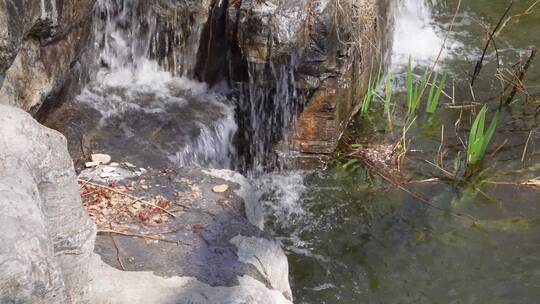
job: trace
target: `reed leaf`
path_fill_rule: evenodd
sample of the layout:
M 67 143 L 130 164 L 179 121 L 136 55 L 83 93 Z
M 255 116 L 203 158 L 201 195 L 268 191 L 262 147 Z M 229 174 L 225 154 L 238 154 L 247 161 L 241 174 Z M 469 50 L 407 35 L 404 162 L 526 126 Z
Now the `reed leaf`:
M 368 85 L 368 87 L 363 99 L 361 110 L 361 114 L 366 114 L 369 110 L 370 109 L 373 98 L 374 92 L 372 78 L 370 74 Z
M 445 72 L 442 77 L 439 83 L 437 83 L 438 79 L 438 74 L 435 75 L 428 97 L 428 100 L 426 110 L 427 113 L 431 114 L 435 113 L 439 103 L 441 94 L 445 86 L 447 79 L 448 74 Z
M 467 165 L 477 165 L 484 159 L 487 148 L 493 136 L 498 123 L 500 118 L 500 109 L 498 109 L 488 127 L 487 132 L 485 129 L 486 114 L 488 109 L 486 104 L 480 111 L 477 115 L 474 121 L 470 131 L 469 139 L 469 143 L 467 149 Z
M 413 92 L 413 81 L 412 64 L 410 56 L 409 58 L 407 70 L 407 104 L 408 112 L 409 114 L 413 112 L 413 97 L 414 99 Z

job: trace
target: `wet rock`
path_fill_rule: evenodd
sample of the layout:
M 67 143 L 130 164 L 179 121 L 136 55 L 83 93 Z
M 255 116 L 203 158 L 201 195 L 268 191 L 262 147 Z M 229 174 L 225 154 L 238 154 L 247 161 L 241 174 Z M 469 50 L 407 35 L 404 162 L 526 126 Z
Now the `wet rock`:
M 90 255 L 94 246 L 95 228 L 82 207 L 72 162 L 67 151 L 65 138 L 57 132 L 41 126 L 26 113 L 18 109 L 0 105 L 0 175 L 0 241 L 1 245 L 0 250 L 0 303 L 89 303 L 88 272 Z
M 292 297 L 288 279 L 288 266 L 287 259 L 279 244 L 267 233 L 260 229 L 262 213 L 248 215 L 248 208 L 253 214 L 254 210 L 250 205 L 253 194 L 246 189 L 247 180 L 235 172 L 224 170 L 205 171 L 197 168 L 187 168 L 177 169 L 168 168 L 161 170 L 151 170 L 135 179 L 125 180 L 115 184 L 116 189 L 123 189 L 132 199 L 145 197 L 138 202 L 150 201 L 164 207 L 166 211 L 148 207 L 132 213 L 132 217 L 118 216 L 109 217 L 109 223 L 100 221 L 95 250 L 103 262 L 127 273 L 133 273 L 132 278 L 113 270 L 106 271 L 108 278 L 95 287 L 94 302 L 101 303 L 110 298 L 114 290 L 112 286 L 124 289 L 119 295 L 112 296 L 114 303 L 122 303 L 120 299 L 136 299 L 134 303 L 190 303 L 218 303 L 289 303 Z M 163 292 L 153 295 L 151 300 L 147 294 L 136 300 L 140 293 L 135 286 L 128 283 L 139 279 L 146 281 L 151 280 L 150 286 Z M 102 206 L 118 206 L 111 197 Z M 214 192 L 215 184 L 227 187 L 224 191 Z M 127 282 L 116 283 L 116 276 L 125 277 Z M 107 215 L 121 213 L 111 210 Z M 93 208 L 94 203 L 89 202 L 86 206 Z M 92 217 L 96 216 L 95 211 L 91 211 Z
M 73 0 L 57 1 L 21 0 L 19 1 L 1 1 L 0 9 L 0 104 L 14 105 L 28 111 L 36 112 L 45 99 L 52 94 L 59 94 L 63 88 L 73 89 L 75 95 L 80 85 L 79 80 L 84 81 L 86 70 L 81 68 L 82 54 L 89 44 L 91 22 L 92 10 L 95 0 Z
M 262 283 L 249 276 L 238 277 L 238 285 L 229 287 L 219 286 L 213 286 L 203 283 L 192 277 L 161 277 L 147 271 L 131 272 L 123 272 L 112 268 L 102 262 L 96 255 L 92 262 L 96 277 L 105 280 L 106 284 L 95 284 L 92 303 L 97 304 L 177 304 L 181 303 L 200 304 L 213 304 L 217 303 L 240 304 L 252 303 L 263 304 L 292 304 L 279 291 L 269 289 Z
M 302 96 L 306 97 L 306 101 L 296 100 L 297 104 L 286 109 L 294 115 L 295 107 L 305 107 L 300 112 L 297 127 L 289 132 L 288 140 L 277 147 L 282 151 L 291 150 L 305 155 L 313 161 L 313 154 L 329 154 L 336 148 L 337 142 L 350 118 L 358 111 L 370 74 L 378 68 L 383 51 L 382 31 L 384 27 L 384 1 L 371 0 L 351 1 L 318 1 L 306 0 L 284 1 L 267 1 L 244 0 L 228 2 L 227 15 L 228 37 L 238 45 L 238 52 L 232 52 L 232 57 L 242 57 L 249 66 L 250 81 L 270 92 L 274 90 L 279 94 L 285 81 L 291 81 L 276 75 L 279 65 L 289 65 L 287 73 L 295 75 L 295 84 L 289 84 L 289 95 L 278 97 L 291 99 L 290 103 Z M 243 73 L 238 72 L 232 76 L 241 82 Z M 302 163 L 306 160 L 305 156 L 297 157 Z M 278 116 L 277 120 L 284 120 Z
M 288 266 L 286 257 L 279 245 L 263 228 L 262 213 L 255 205 L 249 182 L 238 173 L 225 170 L 205 170 L 198 168 L 144 170 L 125 165 L 95 167 L 93 173 L 111 173 L 121 170 L 131 172 L 116 182 L 102 181 L 92 175 L 80 180 L 81 199 L 73 166 L 65 147 L 67 142 L 61 135 L 40 125 L 22 110 L 5 106 L 0 106 L 0 191 L 0 225 L 3 231 L 0 235 L 0 262 L 3 266 L 0 270 L 0 303 L 88 303 L 99 304 L 122 303 L 291 303 L 292 297 L 288 279 Z M 98 235 L 96 239 L 96 228 L 81 206 L 84 206 L 97 225 Z M 225 185 L 222 192 L 213 192 L 214 185 Z M 91 254 L 93 248 L 99 256 Z

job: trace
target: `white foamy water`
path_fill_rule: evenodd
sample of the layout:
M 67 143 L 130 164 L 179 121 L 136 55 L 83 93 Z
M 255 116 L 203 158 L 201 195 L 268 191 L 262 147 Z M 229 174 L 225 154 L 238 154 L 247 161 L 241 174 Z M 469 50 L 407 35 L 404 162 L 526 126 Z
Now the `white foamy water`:
M 295 225 L 295 222 L 300 220 L 306 215 L 306 211 L 303 209 L 300 198 L 307 188 L 304 183 L 305 173 L 300 171 L 292 172 L 275 173 L 277 172 L 264 174 L 254 180 L 259 196 L 259 200 L 264 207 L 266 218 L 271 221 L 275 225 L 281 227 L 291 227 Z
M 433 63 L 437 58 L 444 43 L 444 49 L 441 55 L 441 59 L 449 56 L 452 50 L 459 47 L 459 43 L 449 38 L 445 44 L 446 29 L 441 29 L 434 20 L 431 7 L 427 0 L 396 0 L 391 5 L 390 11 L 394 17 L 394 23 L 393 44 L 391 50 L 391 58 L 394 69 L 401 70 L 403 66 L 406 66 L 410 57 L 415 65 L 420 64 L 428 65 Z
M 175 71 L 165 70 L 152 56 L 153 50 L 160 40 L 156 14 L 152 10 L 146 11 L 136 9 L 140 4 L 144 4 L 143 0 L 98 0 L 96 4 L 96 15 L 94 27 L 95 43 L 101 68 L 97 72 L 95 80 L 87 86 L 76 100 L 92 107 L 101 114 L 100 124 L 102 128 L 109 126 L 118 126 L 126 137 L 149 141 L 149 145 L 155 145 L 160 153 L 167 153 L 170 160 L 180 166 L 197 164 L 231 168 L 235 150 L 232 141 L 237 129 L 233 106 L 222 96 L 209 90 L 208 85 L 183 77 L 174 76 Z M 176 144 L 176 153 L 171 151 Z

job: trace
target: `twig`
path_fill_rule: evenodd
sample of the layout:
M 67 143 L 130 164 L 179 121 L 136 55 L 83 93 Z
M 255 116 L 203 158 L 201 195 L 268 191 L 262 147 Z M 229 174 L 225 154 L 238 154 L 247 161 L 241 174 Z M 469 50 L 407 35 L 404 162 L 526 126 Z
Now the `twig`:
M 370 172 L 373 172 L 391 184 L 410 195 L 428 206 L 441 211 L 446 212 L 447 210 L 433 203 L 432 199 L 426 196 L 422 193 L 418 192 L 408 189 L 401 183 L 397 181 L 392 178 L 387 176 L 379 170 L 376 167 L 363 157 L 360 157 L 364 164 L 369 168 Z M 466 219 L 476 221 L 476 220 L 473 216 L 466 214 L 461 214 L 455 213 L 451 211 L 448 211 L 451 215 L 457 218 L 465 220 Z
M 91 182 L 91 181 L 79 179 L 79 182 L 83 182 L 85 186 L 87 184 L 92 186 L 102 188 L 130 198 L 134 200 L 132 203 L 139 202 L 151 206 L 160 210 L 166 213 L 175 218 L 177 217 L 174 214 L 163 208 L 147 201 L 143 198 L 141 197 L 137 197 L 110 187 L 95 183 Z
M 475 81 L 477 77 L 480 73 L 482 68 L 483 62 L 485 58 L 489 46 L 494 38 L 495 35 L 500 26 L 502 25 L 503 21 L 508 14 L 513 5 L 514 1 L 512 0 L 511 0 L 506 10 L 502 16 L 494 29 L 490 35 L 486 43 L 480 59 L 477 62 L 473 73 L 472 78 L 470 83 L 471 87 L 474 86 Z
M 532 63 L 532 62 L 536 56 L 538 50 L 537 48 L 533 48 L 529 57 L 525 65 L 521 70 L 518 79 L 518 83 L 522 83 L 525 76 Z M 518 85 L 514 84 L 513 88 L 505 103 L 507 105 L 511 103 L 511 102 L 514 98 L 516 94 L 518 89 Z
M 523 13 L 511 16 L 508 17 L 503 23 L 495 34 L 495 36 L 498 36 L 503 29 L 504 29 L 506 25 L 511 19 L 515 18 L 519 18 L 526 15 L 529 15 L 534 7 L 539 3 L 540 3 L 540 0 L 536 0 L 533 4 L 528 7 Z
M 506 140 L 500 145 L 490 154 L 490 158 L 497 154 L 507 143 L 508 141 L 508 139 L 504 139 Z
M 104 234 L 106 233 L 111 234 L 115 234 L 124 236 L 128 236 L 148 239 L 161 241 L 170 243 L 179 244 L 190 246 L 192 246 L 192 244 L 188 244 L 178 240 L 177 241 L 161 238 L 157 236 L 147 235 L 138 233 L 128 232 L 124 232 L 112 230 L 98 230 L 97 233 L 100 234 Z
M 109 235 L 113 243 L 116 250 L 116 254 L 117 260 L 119 264 L 123 271 L 125 271 L 126 270 L 120 257 L 120 251 L 117 243 L 113 234 L 111 232 Z M 109 224 L 112 231 L 112 225 L 110 222 Z
M 437 162 L 442 168 L 444 165 L 444 157 L 442 152 L 444 145 L 444 129 L 445 125 L 443 124 L 441 127 L 441 141 L 438 149 L 437 156 Z
M 427 81 L 429 82 L 437 65 L 439 62 L 450 34 L 453 30 L 457 16 L 461 7 L 462 0 L 459 0 L 455 12 L 451 21 L 450 26 L 446 34 L 436 59 L 430 69 L 429 73 L 427 77 Z M 428 86 L 424 86 L 421 91 L 419 97 L 420 98 L 423 96 Z
M 525 145 L 522 156 L 521 161 L 521 162 L 525 162 L 524 161 L 526 154 L 529 142 L 531 138 L 533 130 L 532 129 L 529 133 L 528 138 Z

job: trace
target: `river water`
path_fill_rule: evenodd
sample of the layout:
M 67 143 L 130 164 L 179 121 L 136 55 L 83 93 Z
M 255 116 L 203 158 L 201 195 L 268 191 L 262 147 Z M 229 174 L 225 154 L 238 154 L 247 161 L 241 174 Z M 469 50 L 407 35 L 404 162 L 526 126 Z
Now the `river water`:
M 498 60 L 501 69 L 511 67 L 521 58 L 525 62 L 532 46 L 540 46 L 540 4 L 525 15 L 510 20 L 496 38 L 497 52 L 490 46 L 481 73 L 472 91 L 468 85 L 476 62 L 481 55 L 487 36 L 485 27 L 493 28 L 509 3 L 504 0 L 463 0 L 452 31 L 446 40 L 437 70 L 450 72 L 446 90 L 455 102 L 443 97 L 439 110 L 433 116 L 419 115 L 415 124 L 408 132 L 409 150 L 402 166 L 408 189 L 428 197 L 436 207 L 432 207 L 367 170 L 361 163 L 345 165 L 339 161 L 322 171 L 275 174 L 263 180 L 264 190 L 260 199 L 266 205 L 268 223 L 287 251 L 291 269 L 291 280 L 296 303 L 537 303 L 540 296 L 540 189 L 516 184 L 540 176 L 540 115 L 536 112 L 540 96 L 540 63 L 533 64 L 525 79 L 529 95 L 527 102 L 523 94 L 518 94 L 514 102 L 503 110 L 502 117 L 489 149 L 482 173 L 465 184 L 444 177 L 445 173 L 426 161 L 436 162 L 437 151 L 444 151 L 443 164 L 452 173 L 457 160 L 463 157 L 473 114 L 484 104 L 490 105 L 489 120 L 498 104 L 501 84 L 495 76 Z M 377 100 L 369 115 L 357 118 L 345 134 L 356 144 L 391 144 L 396 142 L 404 122 L 406 96 L 403 88 L 408 57 L 414 64 L 416 77 L 420 77 L 424 68 L 433 65 L 443 44 L 458 4 L 458 0 L 396 0 L 391 7 L 395 18 L 393 46 L 387 66 L 395 75 L 396 91 L 391 128 L 383 111 L 382 101 Z M 517 1 L 509 15 L 523 13 L 535 1 Z M 441 131 L 445 140 L 441 146 Z

